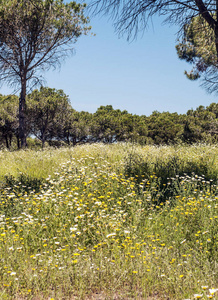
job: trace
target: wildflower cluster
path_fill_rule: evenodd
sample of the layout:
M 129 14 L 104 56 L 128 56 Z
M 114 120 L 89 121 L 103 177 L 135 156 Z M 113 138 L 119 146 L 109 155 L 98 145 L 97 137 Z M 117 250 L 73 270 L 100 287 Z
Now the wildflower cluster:
M 73 296 L 85 298 L 85 294 L 95 290 L 109 292 L 114 285 L 116 293 L 139 295 L 146 297 L 158 294 L 160 298 L 180 299 L 204 297 L 215 298 L 217 294 L 218 278 L 216 264 L 218 256 L 218 234 L 217 230 L 218 216 L 217 209 L 218 187 L 216 182 L 206 180 L 204 176 L 192 175 L 175 176 L 175 178 L 169 178 L 165 188 L 173 190 L 170 197 L 162 201 L 159 180 L 155 173 L 142 175 L 140 182 L 136 176 L 128 177 L 123 171 L 123 161 L 106 151 L 108 146 L 93 145 L 88 148 L 78 147 L 72 155 L 52 176 L 48 176 L 38 193 L 30 187 L 26 189 L 18 188 L 22 183 L 9 187 L 2 187 L 0 195 L 0 257 L 2 262 L 0 269 L 1 291 L 13 299 L 13 295 L 29 297 L 43 293 L 43 297 L 52 297 L 56 299 Z M 82 154 L 78 155 L 78 148 Z

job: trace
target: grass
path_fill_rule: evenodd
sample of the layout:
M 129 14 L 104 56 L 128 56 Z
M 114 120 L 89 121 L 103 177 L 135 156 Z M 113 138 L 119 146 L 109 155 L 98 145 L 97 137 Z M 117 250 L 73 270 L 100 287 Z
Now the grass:
M 0 257 L 2 263 L 0 267 L 0 299 L 170 299 L 174 300 L 217 298 L 218 270 L 217 264 L 218 252 L 217 210 L 218 190 L 217 180 L 218 168 L 218 147 L 204 145 L 168 147 L 141 146 L 126 144 L 107 145 L 96 144 L 63 149 L 37 151 L 1 152 L 0 164 L 2 184 L 0 198 Z

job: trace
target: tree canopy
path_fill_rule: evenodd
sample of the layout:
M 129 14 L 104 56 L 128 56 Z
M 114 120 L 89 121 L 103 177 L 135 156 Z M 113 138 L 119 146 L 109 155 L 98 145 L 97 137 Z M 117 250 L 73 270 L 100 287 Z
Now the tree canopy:
M 27 120 L 28 146 L 41 145 L 43 147 L 47 145 L 55 146 L 62 145 L 73 145 L 98 142 L 106 143 L 127 142 L 131 142 L 143 144 L 159 144 L 192 143 L 201 142 L 214 143 L 218 143 L 218 103 L 211 103 L 208 107 L 198 106 L 195 110 L 191 109 L 185 114 L 181 114 L 155 111 L 148 117 L 144 115 L 140 116 L 116 109 L 109 105 L 99 107 L 95 113 L 91 113 L 83 111 L 79 112 L 74 110 L 70 104 L 68 96 L 61 90 L 41 86 L 40 90 L 35 90 L 27 95 Z M 0 95 L 0 148 L 5 147 L 9 149 L 15 149 L 19 148 L 18 128 L 18 110 L 19 100 L 17 96 L 4 96 Z
M 42 146 L 44 146 L 45 141 L 54 137 L 60 136 L 63 130 L 64 124 L 69 117 L 71 107 L 68 96 L 61 90 L 58 90 L 49 88 L 41 87 L 40 90 L 35 90 L 27 96 L 27 109 L 28 121 L 31 133 L 35 135 L 42 143 Z
M 199 16 L 192 19 L 190 23 L 185 25 L 183 31 L 183 35 L 179 42 L 176 46 L 177 53 L 179 58 L 186 61 L 192 65 L 192 68 L 190 72 L 185 71 L 185 75 L 191 80 L 195 80 L 201 78 L 203 83 L 202 85 L 210 92 L 217 91 L 218 87 L 218 71 L 215 38 L 214 32 L 202 17 Z

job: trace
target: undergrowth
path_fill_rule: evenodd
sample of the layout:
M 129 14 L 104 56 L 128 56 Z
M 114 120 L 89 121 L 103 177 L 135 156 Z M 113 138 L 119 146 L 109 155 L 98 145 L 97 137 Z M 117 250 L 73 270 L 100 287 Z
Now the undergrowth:
M 203 145 L 192 147 L 143 147 L 121 144 L 110 146 L 99 144 L 63 150 L 61 162 L 49 176 L 32 176 L 31 172 L 18 173 L 10 177 L 3 177 L 0 195 L 0 258 L 2 263 L 0 267 L 0 299 L 98 299 L 97 295 L 104 299 L 168 299 L 173 300 L 216 298 L 218 285 L 217 261 L 218 257 L 217 206 L 218 195 L 217 176 L 217 148 Z M 43 156 L 47 152 L 40 151 L 41 160 L 47 160 Z M 25 154 L 40 157 L 33 152 Z M 51 157 L 58 157 L 56 153 L 51 153 Z M 191 169 L 191 161 L 196 168 Z

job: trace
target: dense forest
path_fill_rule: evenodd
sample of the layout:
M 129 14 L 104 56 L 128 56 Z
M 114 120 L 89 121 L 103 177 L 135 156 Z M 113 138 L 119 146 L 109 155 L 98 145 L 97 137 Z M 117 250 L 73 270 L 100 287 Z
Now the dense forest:
M 194 110 L 190 109 L 184 114 L 154 111 L 150 116 L 140 115 L 134 115 L 124 110 L 115 109 L 110 105 L 99 107 L 95 113 L 91 113 L 83 111 L 79 112 L 73 109 L 71 105 L 68 97 L 63 91 L 44 87 L 39 90 L 35 90 L 27 96 L 26 119 L 26 125 L 28 132 L 28 147 L 51 145 L 49 146 L 72 145 L 97 142 L 110 143 L 125 141 L 136 142 L 142 144 L 172 144 L 184 142 L 189 144 L 199 142 L 218 143 L 218 103 L 211 103 L 208 107 L 200 106 Z M 18 111 L 19 99 L 17 96 L 13 95 L 4 96 L 0 94 L 0 142 L 1 148 L 15 149 L 20 148 Z

